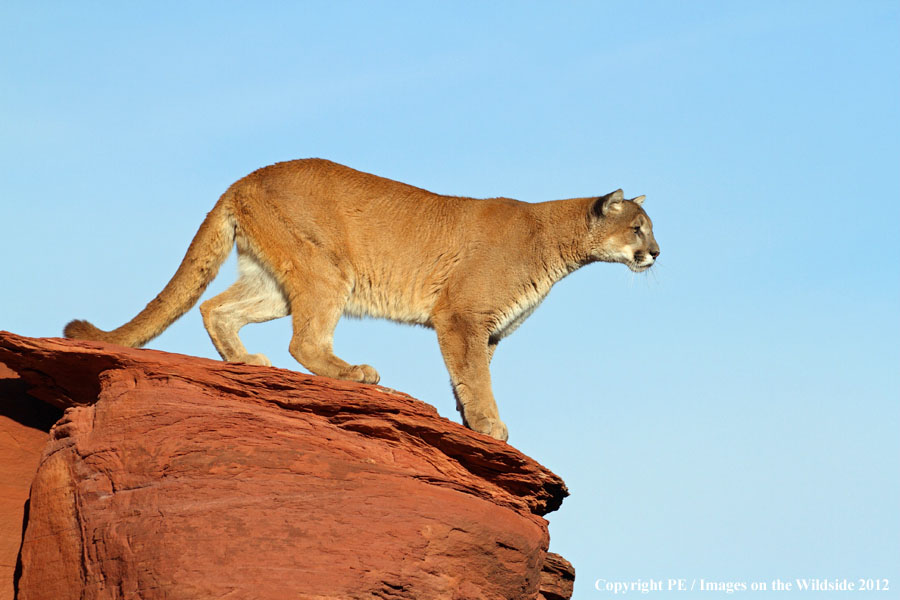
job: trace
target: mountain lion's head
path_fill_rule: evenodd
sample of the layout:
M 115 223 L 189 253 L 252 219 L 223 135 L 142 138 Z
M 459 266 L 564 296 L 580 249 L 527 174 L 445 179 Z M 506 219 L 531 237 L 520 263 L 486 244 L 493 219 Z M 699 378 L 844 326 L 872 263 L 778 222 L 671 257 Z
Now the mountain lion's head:
M 623 191 L 620 189 L 605 196 L 596 199 L 593 205 L 592 212 L 593 221 L 591 229 L 592 256 L 597 260 L 623 263 L 635 272 L 643 272 L 651 267 L 661 252 L 653 234 L 651 221 L 641 206 L 645 197 L 641 196 L 628 200 L 624 198 Z

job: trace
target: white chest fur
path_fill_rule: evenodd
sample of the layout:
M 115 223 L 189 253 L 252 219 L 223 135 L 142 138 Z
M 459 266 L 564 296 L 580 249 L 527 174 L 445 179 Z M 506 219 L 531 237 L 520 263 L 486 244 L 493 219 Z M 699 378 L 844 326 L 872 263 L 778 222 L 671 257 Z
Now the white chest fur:
M 514 332 L 537 308 L 547 295 L 557 279 L 552 276 L 533 281 L 523 289 L 518 298 L 509 306 L 500 312 L 498 320 L 491 334 L 492 338 L 498 341 Z

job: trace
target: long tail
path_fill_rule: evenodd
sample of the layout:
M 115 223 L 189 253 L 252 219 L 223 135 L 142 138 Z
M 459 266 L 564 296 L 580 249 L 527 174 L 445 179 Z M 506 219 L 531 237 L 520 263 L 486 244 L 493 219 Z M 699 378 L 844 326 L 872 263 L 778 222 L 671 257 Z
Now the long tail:
M 230 205 L 228 191 L 207 216 L 191 243 L 182 262 L 173 277 L 161 292 L 134 318 L 122 326 L 110 331 L 104 331 L 85 320 L 73 320 L 64 327 L 64 337 L 71 338 L 109 342 L 132 347 L 141 347 L 161 333 L 195 304 L 211 281 L 215 278 L 218 270 L 229 254 L 235 241 L 235 224 Z

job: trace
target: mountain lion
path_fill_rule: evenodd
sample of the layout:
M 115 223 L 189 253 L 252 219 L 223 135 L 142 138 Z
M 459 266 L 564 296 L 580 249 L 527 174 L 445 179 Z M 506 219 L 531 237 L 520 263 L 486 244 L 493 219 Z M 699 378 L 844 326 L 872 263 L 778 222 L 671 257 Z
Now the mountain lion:
M 258 170 L 231 185 L 206 217 L 171 281 L 137 316 L 117 329 L 104 332 L 86 321 L 74 320 L 65 327 L 65 337 L 104 341 L 138 348 L 157 336 L 196 303 L 236 243 L 240 278 L 229 289 L 200 305 L 201 314 L 213 343 L 224 360 L 269 366 L 264 354 L 249 354 L 237 334 L 244 325 L 291 315 L 294 329 L 289 351 L 298 362 L 317 375 L 377 384 L 380 375 L 369 365 L 350 365 L 333 354 L 332 336 L 341 315 L 380 317 L 434 328 L 465 426 L 505 441 L 508 429 L 500 419 L 491 388 L 489 364 L 497 344 L 531 314 L 556 282 L 580 267 L 596 261 L 619 262 L 639 273 L 653 265 L 660 252 L 648 217 L 641 206 L 644 196 L 626 200 L 621 189 L 601 197 L 568 199 L 532 204 L 505 198 L 479 199 L 439 195 L 318 158 L 278 163 Z

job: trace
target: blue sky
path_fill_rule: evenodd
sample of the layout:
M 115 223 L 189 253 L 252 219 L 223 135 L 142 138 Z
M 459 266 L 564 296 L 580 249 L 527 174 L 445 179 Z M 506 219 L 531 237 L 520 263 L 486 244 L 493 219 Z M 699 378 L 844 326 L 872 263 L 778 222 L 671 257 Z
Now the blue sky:
M 130 319 L 171 277 L 202 218 L 230 183 L 263 164 L 315 155 L 441 193 L 534 201 L 608 193 L 644 194 L 663 255 L 650 273 L 634 276 L 622 265 L 593 264 L 562 281 L 525 325 L 499 346 L 492 369 L 495 393 L 514 445 L 563 476 L 573 495 L 551 516 L 551 547 L 577 566 L 576 598 L 600 598 L 593 581 L 679 577 L 748 582 L 801 577 L 887 578 L 900 589 L 900 167 L 900 11 L 896 2 L 491 2 L 156 3 L 141 5 L 6 2 L 0 9 L 0 249 L 4 256 L 0 328 L 31 336 L 55 336 L 75 316 L 109 329 Z M 370 320 L 341 322 L 334 343 L 340 357 L 376 366 L 385 385 L 411 393 L 456 420 L 454 404 L 433 331 Z M 150 345 L 154 348 L 216 358 L 195 308 Z M 246 327 L 242 336 L 251 352 L 265 352 L 280 368 L 299 368 L 288 353 L 289 321 Z M 205 297 L 230 285 L 236 269 L 232 257 Z

